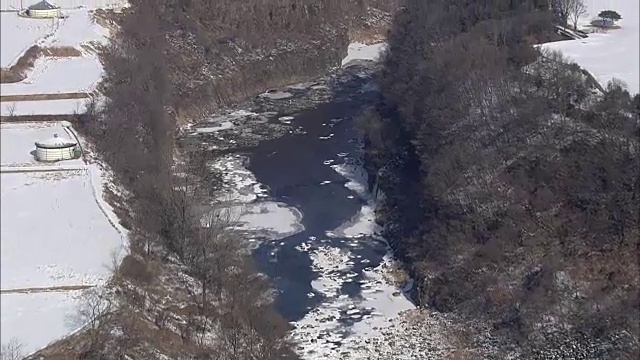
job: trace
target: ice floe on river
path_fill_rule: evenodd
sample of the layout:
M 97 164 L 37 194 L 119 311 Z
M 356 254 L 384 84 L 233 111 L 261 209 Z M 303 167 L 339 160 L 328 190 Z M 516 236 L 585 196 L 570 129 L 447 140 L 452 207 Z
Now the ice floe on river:
M 363 203 L 359 211 L 335 229 L 326 229 L 323 237 L 313 236 L 295 247 L 299 252 L 308 253 L 316 278 L 310 283 L 312 290 L 307 297 L 318 297 L 321 301 L 301 319 L 293 323 L 292 338 L 302 359 L 440 359 L 447 355 L 448 348 L 439 327 L 443 322 L 436 316 L 417 309 L 406 295 L 411 286 L 411 280 L 403 277 L 398 265 L 375 223 L 375 201 L 368 193 L 366 173 L 360 163 L 361 154 L 339 153 L 337 157 L 345 162 L 335 165 L 336 160 L 322 162 L 348 180 L 344 186 L 352 191 Z M 252 237 L 269 241 L 278 240 L 284 246 L 288 236 L 305 231 L 301 221 L 304 215 L 296 208 L 269 199 L 269 189 L 257 182 L 255 177 L 246 167 L 247 157 L 232 153 L 217 160 L 210 165 L 219 170 L 225 185 L 221 200 L 229 203 L 229 208 L 238 213 L 238 228 L 250 233 Z M 384 254 L 380 262 L 380 253 L 369 260 L 361 248 L 379 249 Z M 279 248 L 274 248 L 271 254 L 274 261 L 278 261 Z M 331 186 L 329 181 L 317 185 Z
M 263 199 L 267 197 L 267 190 L 262 184 L 258 183 L 255 177 L 245 166 L 246 158 L 237 154 L 230 154 L 217 159 L 210 166 L 222 172 L 223 190 L 218 200 L 228 204 L 225 210 L 231 212 L 231 217 L 237 225 L 237 229 L 249 231 L 266 239 L 277 240 L 294 234 L 303 231 L 304 227 L 301 223 L 302 214 L 298 210 L 283 203 L 258 199 Z

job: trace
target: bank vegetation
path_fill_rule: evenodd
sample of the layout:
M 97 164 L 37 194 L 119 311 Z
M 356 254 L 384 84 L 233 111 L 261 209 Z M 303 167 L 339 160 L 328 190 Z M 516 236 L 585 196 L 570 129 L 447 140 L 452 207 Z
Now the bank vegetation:
M 395 19 L 388 51 L 379 79 L 382 95 L 378 105 L 362 114 L 359 120 L 366 137 L 368 169 L 385 195 L 378 212 L 398 252 L 405 258 L 418 282 L 413 294 L 419 305 L 454 314 L 470 324 L 466 344 L 483 358 L 482 350 L 500 343 L 501 354 L 514 353 L 520 358 L 633 359 L 638 357 L 639 313 L 639 228 L 638 217 L 640 186 L 638 149 L 640 96 L 630 96 L 623 83 L 615 79 L 601 92 L 588 74 L 562 56 L 531 45 L 549 40 L 557 19 L 546 0 L 492 1 L 449 0 L 409 1 Z

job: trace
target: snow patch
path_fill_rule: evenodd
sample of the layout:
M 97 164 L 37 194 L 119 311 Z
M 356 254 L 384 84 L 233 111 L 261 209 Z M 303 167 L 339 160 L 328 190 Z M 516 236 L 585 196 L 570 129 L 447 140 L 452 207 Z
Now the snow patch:
M 378 61 L 385 50 L 386 52 L 387 44 L 385 43 L 381 43 L 369 45 L 358 43 L 351 43 L 348 47 L 348 53 L 346 57 L 342 60 L 342 66 L 344 67 L 354 60 L 363 60 Z
M 271 100 L 280 100 L 289 98 L 293 97 L 293 94 L 288 92 L 282 91 L 271 91 L 258 95 L 262 98 L 267 98 Z
M 614 77 L 627 82 L 629 93 L 634 94 L 640 92 L 640 2 L 636 0 L 584 0 L 588 13 L 579 21 L 579 27 L 588 31 L 596 30 L 589 26 L 590 22 L 597 17 L 598 13 L 603 10 L 613 10 L 619 12 L 623 19 L 615 24 L 621 27 L 617 29 L 611 29 L 601 33 L 591 32 L 588 38 L 580 40 L 569 40 L 543 44 L 544 49 L 559 50 L 567 57 L 594 75 L 599 82 L 604 85 Z
M 85 104 L 87 99 L 64 99 L 60 100 L 25 101 L 9 102 L 1 102 L 2 107 L 0 110 L 2 116 L 44 115 L 71 115 L 84 113 L 86 110 Z

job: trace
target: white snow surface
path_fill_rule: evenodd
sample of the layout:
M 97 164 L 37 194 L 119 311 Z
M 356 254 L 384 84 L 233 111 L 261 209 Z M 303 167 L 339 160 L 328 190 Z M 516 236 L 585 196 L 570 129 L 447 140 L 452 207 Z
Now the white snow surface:
M 245 230 L 254 230 L 268 234 L 267 237 L 271 239 L 280 239 L 305 230 L 300 222 L 302 215 L 298 210 L 283 203 L 264 201 L 260 201 L 244 206 L 241 214 L 239 217 L 239 228 Z
M 71 333 L 81 328 L 83 324 L 76 322 L 81 291 L 76 291 L 41 293 L 27 293 L 3 294 L 0 304 L 0 310 L 2 314 L 0 330 L 3 345 L 13 338 L 21 342 L 23 346 L 22 351 L 24 355 L 32 353 L 67 334 Z
M 570 40 L 543 44 L 544 48 L 562 51 L 563 54 L 594 75 L 596 79 L 604 85 L 613 78 L 617 78 L 627 83 L 628 89 L 631 94 L 640 93 L 640 0 L 584 0 L 588 12 L 579 23 L 579 27 L 589 31 L 589 23 L 596 18 L 598 13 L 603 10 L 615 10 L 622 16 L 622 20 L 616 23 L 621 29 L 610 29 L 602 33 L 591 33 L 588 38 L 580 40 Z
M 258 95 L 263 98 L 267 98 L 273 100 L 280 100 L 289 98 L 293 97 L 293 94 L 288 92 L 282 91 L 275 91 L 271 92 L 268 92 Z
M 1 12 L 1 66 L 5 68 L 11 66 L 27 49 L 36 44 L 43 47 L 53 47 L 70 46 L 81 50 L 79 45 L 94 42 L 105 43 L 109 34 L 109 30 L 102 27 L 94 21 L 88 8 L 65 11 L 66 18 L 58 19 L 32 19 L 19 16 L 14 12 Z
M 349 63 L 354 60 L 368 60 L 377 61 L 385 51 L 387 47 L 387 43 L 380 43 L 369 45 L 358 43 L 351 43 L 348 47 L 348 54 L 342 61 L 342 65 L 343 67 Z
M 70 46 L 78 48 L 82 44 L 93 42 L 105 44 L 110 34 L 109 30 L 97 24 L 93 18 L 89 10 L 85 9 L 78 9 L 76 10 L 70 10 L 65 12 L 66 18 L 59 20 L 58 30 L 46 43 L 47 46 Z
M 233 203 L 248 204 L 260 197 L 266 197 L 267 189 L 257 182 L 254 175 L 244 165 L 247 160 L 245 157 L 235 154 L 232 154 L 216 159 L 209 165 L 222 173 L 222 178 L 224 185 L 218 200 L 224 202 Z
M 40 287 L 91 285 L 99 283 L 107 279 L 110 275 L 111 256 L 113 252 L 120 253 L 124 244 L 121 235 L 97 205 L 89 173 L 85 171 L 58 171 L 54 172 L 22 173 L 3 173 L 1 177 L 2 187 L 1 191 L 2 197 L 1 259 L 0 264 L 2 273 L 1 286 L 2 290 Z
M 33 68 L 27 73 L 26 79 L 18 83 L 8 83 L 0 84 L 0 92 L 5 95 L 51 94 L 62 93 L 91 92 L 95 90 L 104 73 L 102 65 L 97 55 L 83 47 L 83 44 L 106 43 L 110 31 L 96 24 L 88 9 L 65 10 L 66 19 L 32 19 L 20 17 L 15 13 L 2 13 L 2 52 L 2 67 L 7 67 L 16 61 L 30 47 L 35 44 L 44 47 L 56 47 L 67 46 L 76 48 L 82 52 L 82 56 L 64 58 L 40 57 L 35 60 Z M 70 114 L 83 111 L 85 99 L 70 99 L 64 100 L 22 101 L 0 103 L 1 116 L 9 116 L 13 107 L 13 115 L 49 115 Z
M 2 102 L 1 115 L 4 116 L 8 116 L 12 115 L 11 109 L 13 108 L 13 115 L 17 116 L 30 115 L 70 115 L 84 112 L 86 108 L 85 103 L 87 99 L 63 99 L 59 100 L 24 101 L 6 102 Z
M 46 35 L 54 32 L 55 26 L 55 22 L 51 20 L 41 20 L 24 18 L 19 16 L 15 13 L 3 13 L 0 13 L 0 43 L 1 47 L 0 56 L 0 67 L 5 68 L 11 66 L 26 50 Z
M 3 95 L 42 94 L 68 93 L 81 92 L 89 92 L 93 91 L 102 77 L 103 73 L 103 68 L 97 56 L 93 55 L 87 55 L 82 57 L 59 58 L 41 57 L 36 60 L 33 70 L 24 81 L 17 83 L 6 83 L 0 84 L 0 90 Z
M 0 126 L 0 163 L 3 168 L 21 166 L 32 166 L 67 167 L 71 165 L 83 166 L 83 160 L 69 160 L 53 163 L 46 163 L 38 162 L 32 153 L 35 149 L 35 142 L 52 138 L 56 134 L 62 138 L 75 141 L 75 138 L 58 122 L 52 122 L 48 123 L 2 123 Z
M 75 139 L 74 130 L 53 123 L 3 123 L 1 127 L 2 163 L 0 174 L 0 218 L 0 257 L 1 319 L 0 343 L 5 344 L 14 338 L 22 344 L 24 355 L 31 353 L 75 331 L 83 325 L 77 311 L 79 287 L 101 285 L 110 275 L 113 258 L 118 262 L 127 251 L 127 234 L 120 224 L 112 209 L 103 199 L 104 173 L 98 164 L 85 165 L 81 159 L 43 164 L 37 163 L 29 152 L 35 148 L 34 141 L 47 139 L 57 132 L 62 138 Z
M 300 222 L 302 215 L 298 210 L 283 203 L 262 200 L 258 202 L 258 199 L 267 197 L 267 189 L 255 179 L 254 175 L 245 167 L 245 158 L 235 153 L 215 160 L 210 166 L 222 172 L 224 184 L 221 196 L 218 200 L 228 204 L 225 209 L 227 217 L 236 223 L 236 229 L 247 231 L 271 240 L 277 240 L 294 234 L 303 231 L 304 227 Z
M 111 8 L 119 8 L 128 6 L 128 1 L 122 0 L 50 0 L 49 2 L 60 7 L 64 10 L 82 7 L 89 9 L 95 9 L 102 8 L 106 9 Z M 40 0 L 0 0 L 0 10 L 20 10 L 21 6 L 27 7 L 42 1 Z

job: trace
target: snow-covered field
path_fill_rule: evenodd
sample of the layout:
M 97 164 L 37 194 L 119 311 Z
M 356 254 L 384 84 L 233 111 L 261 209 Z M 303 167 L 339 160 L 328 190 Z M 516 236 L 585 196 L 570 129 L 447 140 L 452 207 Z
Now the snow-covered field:
M 64 12 L 68 17 L 60 20 L 58 30 L 48 41 L 47 46 L 70 46 L 78 48 L 82 44 L 93 42 L 104 42 L 106 38 L 110 35 L 109 30 L 97 24 L 92 17 L 90 11 L 86 9 L 80 9 L 76 10 L 69 10 Z
M 2 216 L 1 243 L 2 249 L 0 265 L 2 273 L 1 286 L 3 290 L 24 288 L 87 285 L 98 284 L 110 275 L 110 254 L 115 251 L 118 255 L 123 245 L 123 239 L 97 205 L 94 196 L 90 177 L 87 171 L 57 171 L 53 172 L 3 173 L 1 178 L 2 186 Z
M 96 165 L 85 165 L 82 160 L 72 160 L 43 165 L 36 162 L 32 154 L 36 141 L 45 140 L 56 134 L 74 140 L 73 133 L 58 123 L 3 123 L 0 128 L 1 140 L 0 213 L 2 226 L 0 230 L 0 280 L 2 308 L 0 342 L 4 345 L 14 338 L 23 345 L 24 355 L 35 351 L 81 327 L 82 323 L 78 319 L 77 308 L 80 289 L 102 284 L 110 275 L 113 257 L 121 258 L 126 251 L 126 233 L 119 224 L 109 205 L 102 199 L 103 171 Z
M 56 26 L 54 20 L 47 20 L 27 19 L 19 16 L 15 13 L 0 13 L 0 43 L 1 47 L 0 56 L 0 66 L 4 68 L 11 66 L 22 54 L 26 50 L 33 45 L 40 39 L 45 37 L 45 35 L 53 33 Z
M 24 293 L 2 294 L 0 310 L 2 314 L 2 322 L 0 328 L 0 334 L 2 334 L 2 343 L 6 344 L 11 338 L 15 338 L 22 343 L 22 351 L 24 355 L 34 352 L 63 336 L 73 332 L 83 326 L 78 320 L 77 309 L 80 303 L 81 290 L 74 291 L 41 293 Z
M 0 91 L 3 96 L 70 93 L 87 93 L 95 90 L 103 75 L 104 71 L 97 54 L 90 50 L 95 43 L 104 44 L 109 36 L 109 30 L 97 24 L 88 8 L 64 10 L 66 19 L 32 19 L 20 17 L 14 12 L 2 13 L 2 40 L 1 45 L 2 67 L 8 67 L 20 58 L 26 50 L 35 44 L 45 48 L 60 47 L 72 47 L 80 51 L 82 55 L 78 57 L 42 57 L 37 58 L 32 69 L 29 69 L 24 80 L 17 83 L 0 83 Z M 16 115 L 72 114 L 83 110 L 83 100 L 7 101 L 0 103 L 1 116 Z
M 116 8 L 123 7 L 128 5 L 128 1 L 124 0 L 51 0 L 50 3 L 60 6 L 63 9 L 72 9 L 82 7 L 89 9 L 106 8 Z M 0 0 L 0 10 L 19 10 L 22 6 L 27 7 L 42 1 L 40 0 Z
M 588 12 L 579 23 L 579 27 L 589 31 L 589 23 L 596 18 L 598 13 L 603 10 L 615 10 L 623 17 L 616 25 L 620 25 L 620 29 L 611 29 L 601 33 L 591 33 L 588 38 L 581 40 L 572 40 L 543 44 L 546 49 L 560 50 L 566 56 L 590 72 L 604 85 L 613 78 L 617 78 L 627 83 L 629 91 L 633 94 L 640 92 L 640 0 L 584 0 Z
M 3 95 L 42 94 L 89 92 L 95 89 L 96 85 L 102 79 L 103 69 L 101 64 L 96 56 L 87 56 L 83 57 L 57 58 L 39 58 L 35 63 L 33 71 L 23 82 L 16 83 L 0 84 L 0 90 Z
M 37 162 L 32 154 L 35 149 L 35 141 L 43 141 L 51 138 L 56 134 L 62 137 L 75 141 L 72 135 L 58 122 L 53 122 L 49 123 L 4 123 L 0 125 L 0 164 L 3 168 L 11 166 L 57 166 L 82 165 L 84 164 L 82 160 L 71 160 L 53 163 L 43 163 Z
M 41 115 L 69 115 L 77 113 L 82 113 L 85 109 L 85 99 L 64 99 L 60 100 L 23 101 L 6 102 L 2 102 L 2 107 L 0 110 L 0 114 L 3 116 Z

